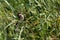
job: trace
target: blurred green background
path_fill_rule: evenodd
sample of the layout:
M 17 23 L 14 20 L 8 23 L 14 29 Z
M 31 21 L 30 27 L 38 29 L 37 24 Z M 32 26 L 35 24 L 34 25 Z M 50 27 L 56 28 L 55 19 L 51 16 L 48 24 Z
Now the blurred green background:
M 60 40 L 60 0 L 0 0 L 0 40 Z M 24 14 L 24 19 L 20 24 L 21 19 L 17 18 L 19 17 L 17 15 L 19 11 L 23 16 Z

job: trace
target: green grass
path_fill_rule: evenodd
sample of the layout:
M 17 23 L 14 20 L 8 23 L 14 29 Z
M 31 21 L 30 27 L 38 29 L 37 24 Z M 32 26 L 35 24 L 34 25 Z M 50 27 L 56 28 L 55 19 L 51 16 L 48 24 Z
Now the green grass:
M 59 40 L 60 38 L 60 1 L 58 0 L 0 0 L 0 40 L 55 40 L 53 39 Z M 20 12 L 24 15 L 24 21 L 22 21 L 21 23 L 18 21 L 21 21 L 21 19 L 19 19 L 17 15 L 19 11 Z M 15 24 L 18 23 L 18 25 Z

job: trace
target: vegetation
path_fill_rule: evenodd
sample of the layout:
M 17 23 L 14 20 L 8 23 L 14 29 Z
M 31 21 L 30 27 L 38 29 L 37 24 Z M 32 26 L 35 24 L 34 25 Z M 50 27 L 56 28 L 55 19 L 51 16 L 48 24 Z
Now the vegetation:
M 59 40 L 60 38 L 60 0 L 0 0 L 0 40 Z M 18 16 L 19 11 L 24 17 L 24 20 L 21 20 Z

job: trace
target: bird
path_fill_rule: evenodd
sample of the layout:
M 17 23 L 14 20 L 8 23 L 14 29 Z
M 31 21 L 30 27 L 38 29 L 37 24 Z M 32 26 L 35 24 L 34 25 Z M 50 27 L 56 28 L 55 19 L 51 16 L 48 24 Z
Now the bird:
M 24 21 L 24 15 L 20 12 L 18 12 L 17 15 L 19 19 L 16 23 L 15 30 L 15 32 L 18 32 L 19 30 L 19 25 L 21 25 Z

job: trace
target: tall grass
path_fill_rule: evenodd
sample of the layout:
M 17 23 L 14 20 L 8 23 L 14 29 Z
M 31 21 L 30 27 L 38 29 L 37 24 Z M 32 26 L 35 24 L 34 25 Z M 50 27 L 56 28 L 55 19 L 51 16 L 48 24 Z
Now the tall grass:
M 58 0 L 0 0 L 0 40 L 59 40 L 60 38 L 60 1 Z M 22 21 L 21 23 L 18 21 L 21 21 L 21 19 L 19 19 L 17 15 L 19 11 L 21 13 L 22 13 L 23 16 L 24 14 L 24 21 Z M 19 23 L 18 24 L 18 25 L 15 24 Z

